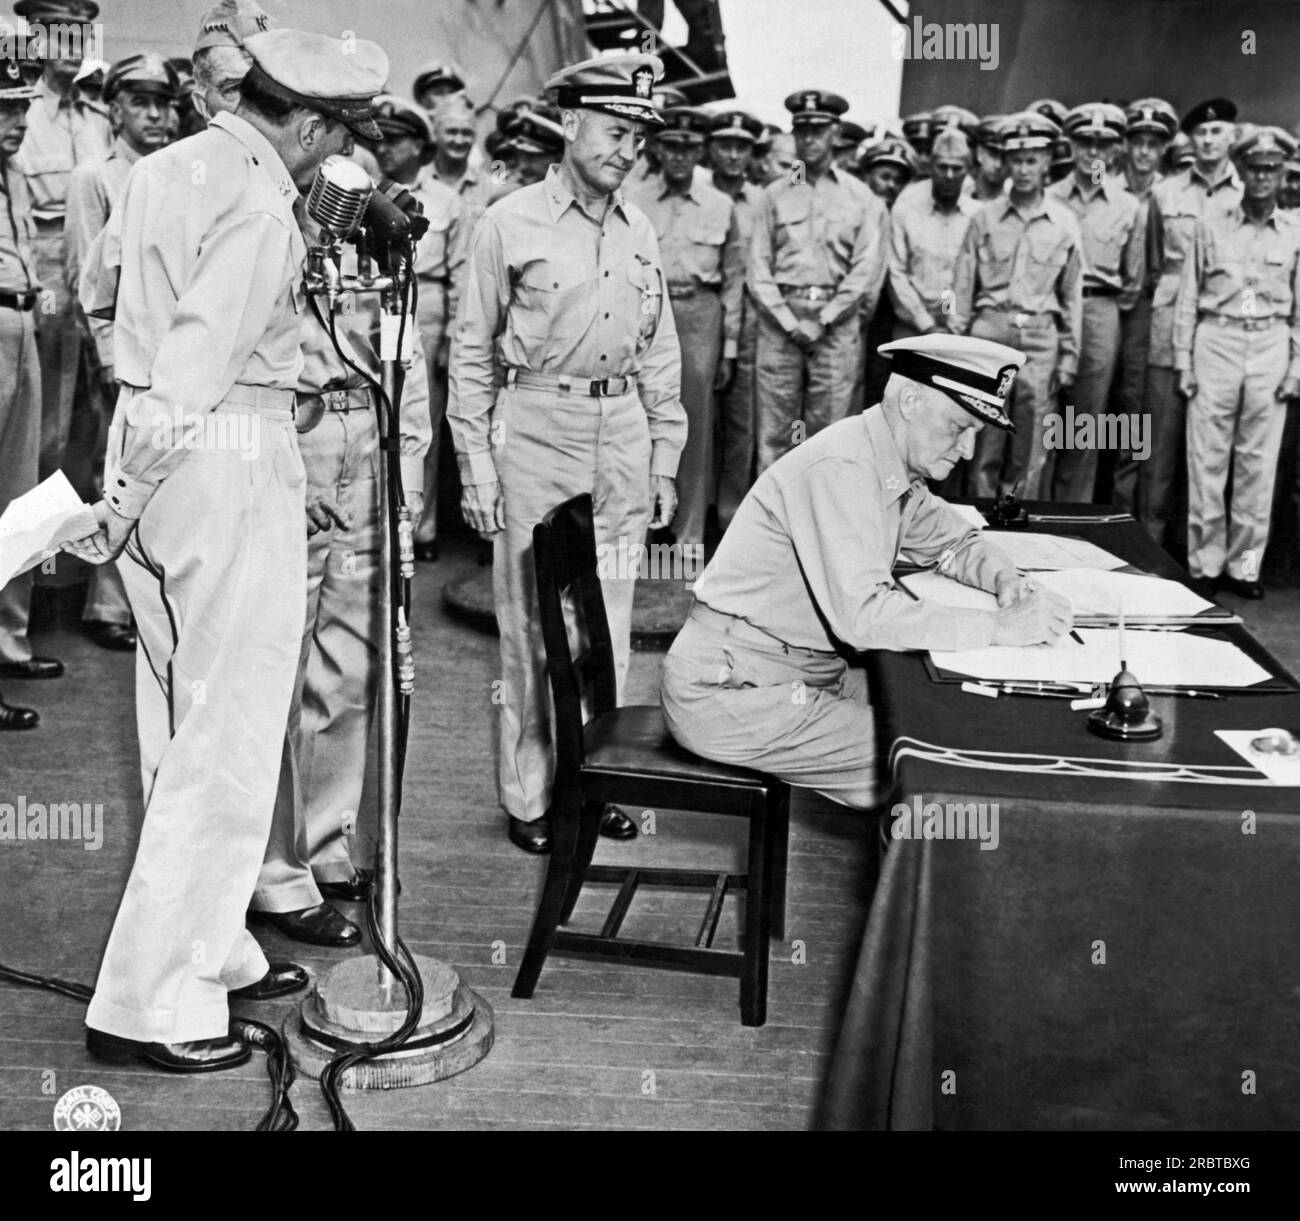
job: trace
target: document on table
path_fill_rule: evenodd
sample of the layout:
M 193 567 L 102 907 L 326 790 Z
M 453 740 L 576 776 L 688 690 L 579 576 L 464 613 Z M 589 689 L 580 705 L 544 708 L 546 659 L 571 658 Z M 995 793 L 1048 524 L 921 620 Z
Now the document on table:
M 96 524 L 93 508 L 82 501 L 61 471 L 57 471 L 32 490 L 13 500 L 0 517 L 0 587 L 58 550 L 63 542 L 82 537 L 94 531 Z
M 1089 569 L 1064 569 L 1033 573 L 1033 581 L 1065 598 L 1071 605 L 1078 621 L 1114 621 L 1121 606 L 1127 620 L 1186 619 L 1217 610 L 1215 605 L 1178 582 L 1148 575 Z M 968 586 L 938 572 L 926 571 L 899 578 L 919 598 L 961 608 L 992 610 L 998 608 L 994 595 Z
M 1126 562 L 1100 547 L 1084 540 L 1040 533 L 1015 531 L 994 531 L 986 537 L 1013 560 L 1020 569 L 1047 570 L 1069 568 L 1080 568 L 1110 570 L 1126 567 Z
M 932 662 L 941 670 L 987 681 L 1108 683 L 1120 669 L 1119 632 L 1112 628 L 1086 628 L 1078 630 L 1082 645 L 1066 635 L 1054 644 L 1023 647 L 1002 646 L 956 651 L 931 651 Z M 1125 633 L 1125 657 L 1128 667 L 1145 686 L 1245 688 L 1270 679 L 1272 675 L 1241 650 L 1234 642 L 1180 632 L 1131 632 Z
M 1288 755 L 1264 753 L 1253 750 L 1250 743 L 1267 731 L 1263 730 L 1215 730 L 1216 735 L 1250 764 L 1266 776 L 1273 784 L 1281 786 L 1300 786 L 1300 755 Z

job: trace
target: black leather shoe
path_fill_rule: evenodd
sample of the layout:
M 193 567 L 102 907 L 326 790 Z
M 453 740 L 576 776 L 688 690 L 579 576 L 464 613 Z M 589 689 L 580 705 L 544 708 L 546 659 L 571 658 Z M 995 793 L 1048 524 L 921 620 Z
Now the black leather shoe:
M 267 972 L 261 979 L 241 988 L 230 990 L 228 994 L 230 998 L 257 1001 L 270 1000 L 299 991 L 309 985 L 310 977 L 304 968 L 290 961 L 269 962 Z
M 317 882 L 318 887 L 323 897 L 344 902 L 367 902 L 374 883 L 374 871 L 369 869 L 357 869 L 353 878 L 345 881 Z M 402 885 L 399 877 L 397 884 L 397 894 L 402 894 Z
M 0 698 L 0 731 L 30 729 L 36 727 L 39 722 L 39 714 L 34 710 L 26 708 L 8 705 Z
M 531 823 L 509 816 L 508 836 L 511 842 L 524 851 L 533 854 L 546 854 L 551 851 L 552 843 L 549 818 L 545 815 Z
M 245 1063 L 251 1058 L 251 1049 L 236 1038 L 227 1037 L 172 1044 L 148 1043 L 127 1039 L 86 1027 L 86 1046 L 89 1053 L 98 1059 L 112 1063 L 126 1063 L 134 1060 L 174 1073 L 206 1073 L 236 1067 Z
M 112 651 L 133 652 L 137 647 L 137 636 L 135 631 L 130 625 L 91 620 L 82 622 L 82 632 L 96 644 L 102 648 Z
M 630 840 L 636 837 L 638 832 L 635 823 L 614 807 L 608 807 L 602 817 L 599 834 L 604 837 L 623 841 Z
M 251 911 L 248 916 L 255 921 L 268 924 L 292 939 L 310 944 L 332 947 L 346 947 L 358 944 L 361 939 L 360 929 L 330 905 L 322 903 L 314 907 L 291 912 L 277 913 Z
M 0 663 L 0 678 L 29 679 L 47 679 L 62 676 L 64 672 L 63 662 L 55 659 L 34 657 L 25 661 Z
M 1247 581 L 1235 578 L 1224 573 L 1214 581 L 1215 588 L 1230 593 L 1248 600 L 1261 600 L 1264 596 L 1264 589 L 1262 583 L 1258 581 Z
M 440 550 L 436 540 L 431 540 L 426 542 L 416 541 L 414 545 L 414 556 L 417 561 L 426 562 L 437 562 L 440 557 Z

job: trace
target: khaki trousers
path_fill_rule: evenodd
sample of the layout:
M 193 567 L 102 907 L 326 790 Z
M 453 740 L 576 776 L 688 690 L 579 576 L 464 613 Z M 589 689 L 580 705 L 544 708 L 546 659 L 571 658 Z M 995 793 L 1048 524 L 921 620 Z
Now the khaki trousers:
M 37 342 L 41 367 L 42 403 L 40 455 L 40 473 L 43 478 L 64 467 L 71 431 L 83 336 L 65 280 L 65 245 L 63 220 L 38 222 L 32 248 L 42 292 L 36 308 Z
M 859 312 L 853 308 L 824 333 L 812 353 L 805 353 L 767 314 L 759 314 L 756 356 L 757 377 L 756 394 L 757 468 L 759 474 L 794 446 L 849 413 L 861 346 Z M 785 302 L 800 321 L 817 318 L 825 303 L 792 296 Z
M 660 698 L 670 733 L 684 748 L 711 760 L 756 768 L 855 808 L 868 809 L 878 803 L 874 716 L 866 700 L 862 671 L 851 671 L 838 655 L 757 643 L 693 612 L 665 657 Z
M 732 383 L 721 401 L 719 464 L 717 483 L 717 512 L 720 529 L 726 529 L 753 482 L 755 455 L 755 394 L 758 311 L 746 290 L 744 297 L 735 371 Z
M 362 819 L 362 796 L 378 687 L 379 573 L 378 433 L 374 412 L 356 409 L 345 413 L 326 410 L 316 427 L 298 436 L 309 491 L 326 492 L 352 521 L 351 528 L 332 526 L 307 537 L 306 617 L 272 832 L 254 900 L 256 909 L 277 912 L 300 910 L 322 902 L 316 881 L 345 881 L 374 863 L 358 843 L 355 862 L 351 851 L 359 832 L 371 833 L 375 810 L 369 805 Z
M 720 297 L 716 292 L 700 291 L 691 296 L 672 298 L 672 308 L 680 340 L 681 362 L 681 400 L 688 419 L 688 435 L 679 463 L 676 480 L 678 506 L 671 528 L 677 543 L 703 546 L 707 512 L 712 499 L 716 418 L 714 383 L 722 353 L 723 339 L 723 313 Z
M 1112 296 L 1090 296 L 1083 299 L 1082 337 L 1078 370 L 1073 392 L 1074 416 L 1076 422 L 1089 415 L 1095 419 L 1106 413 L 1110 391 L 1120 351 L 1120 317 L 1117 298 Z M 1092 504 L 1095 494 L 1099 455 L 1096 445 L 1087 449 L 1062 449 L 1055 454 L 1052 483 L 1052 500 Z
M 499 706 L 497 739 L 498 799 L 507 814 L 530 822 L 540 817 L 549 809 L 554 771 L 551 698 L 546 673 L 533 564 L 532 527 L 555 506 L 582 492 L 592 493 L 596 542 L 617 549 L 621 540 L 629 548 L 643 543 L 650 514 L 650 441 L 648 421 L 635 389 L 621 396 L 602 398 L 507 386 L 498 393 L 493 418 L 495 457 L 504 502 L 505 529 L 495 537 L 493 580 L 495 609 L 500 633 L 501 685 L 492 696 Z M 630 655 L 630 629 L 636 572 L 627 572 L 601 581 L 611 635 L 620 700 Z
M 1058 410 L 1051 386 L 1059 360 L 1059 333 L 1051 319 L 1038 320 L 1019 327 L 1012 324 L 1012 314 L 989 310 L 976 314 L 970 335 L 999 342 L 1025 352 L 1027 359 L 1016 380 L 1010 410 L 1015 429 L 1013 435 L 992 426 L 983 428 L 978 435 L 967 483 L 969 495 L 994 498 L 1017 488 L 1021 500 L 1046 499 L 1050 497 L 1053 454 L 1044 445 L 1044 420 L 1049 411 Z
M 37 483 L 41 427 L 41 377 L 32 312 L 0 307 L 0 513 L 7 507 L 10 501 L 31 490 Z M 33 656 L 27 633 L 33 573 L 32 569 L 0 587 L 0 661 L 25 661 Z
M 154 493 L 124 554 L 122 571 L 138 628 L 136 699 L 145 810 L 135 861 L 111 932 L 86 1020 L 92 1028 L 139 1041 L 178 1042 L 226 1036 L 228 1024 L 227 990 L 253 983 L 267 971 L 266 958 L 244 924 L 270 831 L 286 725 L 296 674 L 305 608 L 304 472 L 288 408 L 260 410 L 251 421 L 257 443 L 250 458 L 235 447 L 193 450 Z M 109 479 L 120 447 L 119 423 L 136 391 L 123 388 L 109 442 Z M 230 415 L 229 403 L 213 414 Z
M 1289 359 L 1289 328 L 1281 321 L 1263 330 L 1251 331 L 1205 318 L 1197 326 L 1193 340 L 1192 361 L 1197 390 L 1187 407 L 1188 534 L 1188 567 L 1193 577 L 1215 578 L 1225 571 L 1233 578 L 1252 581 L 1260 578 L 1269 534 L 1274 482 L 1286 417 L 1285 404 L 1274 396 L 1286 373 Z M 1231 468 L 1232 500 L 1229 514 L 1224 495 Z

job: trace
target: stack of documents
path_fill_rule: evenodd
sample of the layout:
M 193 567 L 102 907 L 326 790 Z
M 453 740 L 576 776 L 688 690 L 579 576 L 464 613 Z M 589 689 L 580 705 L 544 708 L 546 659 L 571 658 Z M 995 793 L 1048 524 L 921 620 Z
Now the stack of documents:
M 1074 609 L 1076 625 L 1102 626 L 1117 623 L 1121 606 L 1127 625 L 1169 624 L 1180 625 L 1209 621 L 1215 624 L 1240 621 L 1181 583 L 1144 574 L 1101 570 L 1068 568 L 1033 573 L 1033 582 L 1064 597 Z M 937 572 L 927 571 L 899 577 L 899 582 L 918 598 L 970 609 L 996 610 L 995 595 L 964 585 Z
M 1066 635 L 1054 644 L 1023 647 L 993 646 L 983 649 L 931 652 L 933 663 L 943 671 L 990 682 L 1050 682 L 1109 683 L 1120 668 L 1121 633 L 1116 629 L 1081 629 L 1082 645 Z M 1273 676 L 1239 648 L 1233 641 L 1178 632 L 1128 632 L 1123 635 L 1124 660 L 1143 685 L 1158 687 L 1215 688 L 1246 688 L 1268 680 Z

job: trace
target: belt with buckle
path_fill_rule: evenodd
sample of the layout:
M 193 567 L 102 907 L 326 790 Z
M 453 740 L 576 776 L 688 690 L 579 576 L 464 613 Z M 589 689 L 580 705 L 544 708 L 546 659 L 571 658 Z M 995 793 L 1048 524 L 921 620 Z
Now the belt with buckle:
M 26 312 L 33 309 L 38 299 L 38 294 L 34 289 L 21 294 L 9 293 L 0 293 L 0 308 L 7 308 Z
M 1110 285 L 1090 285 L 1082 287 L 1082 295 L 1084 298 L 1095 297 L 1119 297 L 1121 289 Z
M 319 396 L 302 396 L 299 401 L 319 397 L 324 410 L 337 413 L 345 413 L 361 410 L 370 410 L 372 406 L 371 390 L 363 387 L 357 388 L 345 388 L 322 392 Z
M 1018 328 L 1055 322 L 1055 314 L 1050 312 L 1038 313 L 1014 310 L 1003 307 L 992 306 L 978 312 L 985 312 L 996 313 L 1004 315 L 1012 326 Z
M 505 386 L 556 391 L 563 393 L 594 397 L 617 397 L 627 394 L 635 388 L 635 378 L 631 376 L 617 376 L 594 380 L 568 377 L 563 375 L 541 375 L 512 366 L 506 373 Z
M 1200 317 L 1200 321 L 1212 321 L 1217 325 L 1253 332 L 1266 330 L 1285 321 L 1281 316 L 1270 316 L 1262 318 L 1240 318 L 1222 314 L 1209 314 L 1203 313 Z
M 813 302 L 830 300 L 837 290 L 834 286 L 817 286 L 779 285 L 780 290 L 785 296 L 808 300 Z

